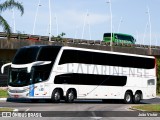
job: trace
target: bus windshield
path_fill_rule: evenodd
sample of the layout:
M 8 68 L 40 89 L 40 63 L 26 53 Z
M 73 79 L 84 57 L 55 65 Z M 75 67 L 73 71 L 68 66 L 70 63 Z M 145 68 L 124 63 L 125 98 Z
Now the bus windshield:
M 12 86 L 16 87 L 19 86 L 17 87 L 26 86 L 32 83 L 31 74 L 33 73 L 27 73 L 27 69 L 11 69 L 10 71 L 10 75 L 8 83 L 11 87 Z
M 24 65 L 21 65 L 21 68 L 11 68 L 10 71 L 9 80 L 8 82 L 10 86 L 15 86 L 19 87 L 21 86 L 25 86 L 36 83 L 41 82 L 47 80 L 48 80 L 49 76 L 56 59 L 58 54 L 61 47 L 57 46 L 32 46 L 30 47 L 26 47 L 19 49 L 19 50 L 16 54 L 12 63 L 14 64 L 25 64 L 34 62 L 39 61 L 49 61 L 49 63 L 48 64 L 40 65 L 31 66 L 31 70 L 29 73 L 27 70 L 29 66 L 25 65 L 26 66 L 22 67 Z
M 103 37 L 106 38 L 110 38 L 111 37 L 111 33 L 105 33 Z M 113 34 L 112 35 L 113 37 Z
M 12 62 L 14 64 L 26 64 L 31 63 L 37 61 L 50 61 L 54 62 L 61 47 L 57 46 L 32 46 L 30 47 L 24 47 L 19 49 L 14 58 Z
M 50 72 L 51 71 L 47 70 L 48 65 L 44 65 L 40 66 L 34 66 L 29 74 L 27 71 L 28 70 L 23 68 L 16 69 L 18 68 L 12 68 L 10 71 L 10 75 L 9 80 L 8 82 L 9 86 L 17 87 L 21 87 L 29 85 L 36 83 L 42 82 L 48 79 Z
M 30 63 L 36 60 L 37 55 L 39 50 L 39 47 L 34 47 L 26 48 L 28 47 L 24 48 L 20 48 L 16 54 L 12 62 L 14 64 L 25 64 Z

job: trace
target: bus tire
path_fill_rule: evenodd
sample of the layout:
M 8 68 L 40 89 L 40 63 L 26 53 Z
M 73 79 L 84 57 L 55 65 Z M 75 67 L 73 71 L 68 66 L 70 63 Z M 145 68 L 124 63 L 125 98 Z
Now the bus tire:
M 75 97 L 75 92 L 71 89 L 67 91 L 66 97 L 65 101 L 68 103 L 72 103 L 74 100 L 76 96 Z
M 136 104 L 140 103 L 142 96 L 143 95 L 139 92 L 136 92 L 134 96 L 133 97 L 133 102 Z
M 51 98 L 51 100 L 53 103 L 57 103 L 60 102 L 61 96 L 60 90 L 58 89 L 54 89 L 56 90 L 53 90 Z
M 127 91 L 125 94 L 124 99 L 124 103 L 126 104 L 130 104 L 134 101 L 131 100 L 133 99 L 132 94 L 131 92 Z

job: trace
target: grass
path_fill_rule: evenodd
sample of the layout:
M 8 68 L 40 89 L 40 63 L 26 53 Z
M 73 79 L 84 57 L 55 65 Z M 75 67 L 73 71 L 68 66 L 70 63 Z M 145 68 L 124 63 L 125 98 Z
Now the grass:
M 11 112 L 15 109 L 9 108 L 0 108 L 0 112 L 4 112 L 2 111 L 9 112 L 7 111 Z
M 7 98 L 8 97 L 7 92 L 7 90 L 1 89 L 0 90 L 0 98 Z M 11 108 L 0 108 L 0 112 L 4 112 L 3 111 L 7 112 L 11 112 L 15 109 Z
M 7 90 L 0 89 L 0 98 L 7 98 L 8 97 L 7 92 Z
M 136 106 L 132 106 L 133 109 L 136 109 L 144 111 L 153 111 L 160 112 L 160 104 L 155 104 L 157 105 L 153 104 L 150 104 L 152 105 L 142 105 Z
M 160 93 L 157 93 L 157 96 L 160 96 Z

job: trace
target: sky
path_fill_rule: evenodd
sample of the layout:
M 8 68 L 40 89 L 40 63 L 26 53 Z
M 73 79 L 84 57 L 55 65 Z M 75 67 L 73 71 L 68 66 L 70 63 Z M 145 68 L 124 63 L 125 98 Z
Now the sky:
M 51 26 L 52 32 L 51 30 L 51 35 L 56 36 L 64 32 L 66 38 L 72 38 L 92 40 L 103 40 L 103 33 L 111 32 L 111 17 L 110 6 L 112 13 L 113 32 L 125 33 L 132 35 L 136 38 L 138 44 L 145 44 L 149 45 L 151 40 L 152 45 L 160 45 L 160 23 L 159 25 L 160 17 L 159 13 L 160 9 L 160 0 L 111 0 L 111 5 L 109 2 L 110 0 L 51 0 L 51 10 L 52 22 Z M 13 10 L 8 10 L 0 14 L 7 20 L 11 27 L 13 32 L 19 32 L 27 34 L 33 34 L 33 27 L 35 22 L 35 26 L 34 33 L 36 35 L 49 35 L 49 0 L 14 0 L 23 4 L 24 8 L 24 15 L 21 17 L 20 12 L 15 9 Z M 4 2 L 6 0 L 0 0 L 0 3 Z M 151 39 L 150 38 L 150 30 L 151 32 Z M 36 11 L 38 7 L 38 13 Z M 0 32 L 2 29 L 0 26 Z M 149 20 L 149 15 L 150 17 L 150 23 Z M 34 21 L 36 17 L 36 22 Z M 15 22 L 15 27 L 13 26 Z M 147 12 L 149 9 L 149 13 Z

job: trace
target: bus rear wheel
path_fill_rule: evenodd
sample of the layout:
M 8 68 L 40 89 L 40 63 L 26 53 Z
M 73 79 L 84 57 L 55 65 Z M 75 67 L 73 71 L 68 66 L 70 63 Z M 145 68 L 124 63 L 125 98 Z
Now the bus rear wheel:
M 142 99 L 142 94 L 140 92 L 136 92 L 133 98 L 133 102 L 136 104 L 140 103 L 141 97 Z
M 124 99 L 124 103 L 129 104 L 133 103 L 132 102 L 133 96 L 132 98 L 132 93 L 128 91 L 125 93 Z
M 68 103 L 72 103 L 74 100 L 76 96 L 75 97 L 75 92 L 71 89 L 72 90 L 68 90 L 67 92 L 65 101 Z
M 55 103 L 56 103 L 60 102 L 61 96 L 60 90 L 59 89 L 55 89 L 52 93 L 51 101 Z

